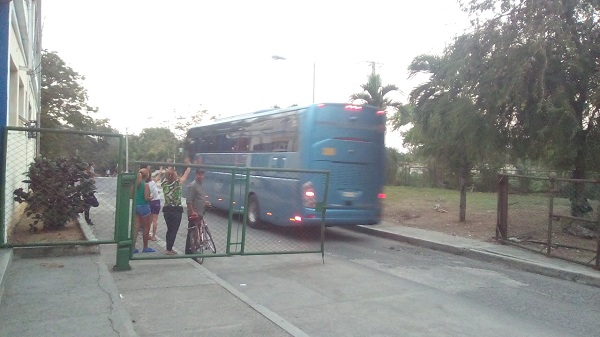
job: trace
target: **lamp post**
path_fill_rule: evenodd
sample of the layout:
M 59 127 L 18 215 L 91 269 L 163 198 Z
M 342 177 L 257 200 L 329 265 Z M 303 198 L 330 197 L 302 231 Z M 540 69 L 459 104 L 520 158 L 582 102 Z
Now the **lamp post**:
M 315 100 L 315 93 L 316 75 L 316 63 L 317 62 L 313 61 L 313 74 L 312 93 L 312 101 L 314 104 Z M 273 55 L 272 57 L 275 61 L 280 60 L 286 60 L 286 58 L 282 56 L 278 55 Z

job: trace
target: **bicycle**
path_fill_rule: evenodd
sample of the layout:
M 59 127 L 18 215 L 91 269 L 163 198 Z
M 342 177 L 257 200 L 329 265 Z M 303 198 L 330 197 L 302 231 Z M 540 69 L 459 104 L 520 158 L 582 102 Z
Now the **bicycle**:
M 203 254 L 205 250 L 209 250 L 216 254 L 216 246 L 207 224 L 206 223 L 203 217 L 197 217 L 194 221 L 195 225 L 192 227 L 188 227 L 188 233 L 186 243 L 186 254 Z M 203 259 L 202 255 L 201 257 L 194 257 L 193 259 L 199 263 L 203 263 Z

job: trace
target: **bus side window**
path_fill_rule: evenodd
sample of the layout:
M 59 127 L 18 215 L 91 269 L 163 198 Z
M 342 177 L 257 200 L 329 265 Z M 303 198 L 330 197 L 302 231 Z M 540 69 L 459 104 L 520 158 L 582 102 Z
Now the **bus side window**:
M 274 156 L 276 157 L 272 157 L 271 164 L 271 168 L 285 168 L 286 161 L 286 157 L 282 156 Z

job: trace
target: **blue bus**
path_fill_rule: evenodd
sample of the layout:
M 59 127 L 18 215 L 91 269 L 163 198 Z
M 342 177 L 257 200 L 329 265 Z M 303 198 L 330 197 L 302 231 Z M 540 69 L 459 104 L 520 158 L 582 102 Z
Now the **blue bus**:
M 208 169 L 205 175 L 204 189 L 213 207 L 228 210 L 232 204 L 236 213 L 243 213 L 247 198 L 248 211 L 247 224 L 252 227 L 259 227 L 266 223 L 285 226 L 292 225 L 321 225 L 321 212 L 316 210 L 316 203 L 325 192 L 325 184 L 311 181 L 315 176 L 309 174 L 286 175 L 280 172 L 261 173 L 260 168 L 299 170 L 321 170 L 330 172 L 329 186 L 327 194 L 325 222 L 327 226 L 337 226 L 363 224 L 368 225 L 379 223 L 381 218 L 383 193 L 385 178 L 385 149 L 384 140 L 386 119 L 385 112 L 372 106 L 341 103 L 321 103 L 302 107 L 268 110 L 217 120 L 207 125 L 195 127 L 188 130 L 185 145 L 186 153 L 197 163 L 215 166 L 232 166 L 250 168 L 249 190 L 245 186 L 245 179 L 239 179 L 239 186 L 234 187 L 234 200 L 230 200 L 232 173 L 218 172 Z

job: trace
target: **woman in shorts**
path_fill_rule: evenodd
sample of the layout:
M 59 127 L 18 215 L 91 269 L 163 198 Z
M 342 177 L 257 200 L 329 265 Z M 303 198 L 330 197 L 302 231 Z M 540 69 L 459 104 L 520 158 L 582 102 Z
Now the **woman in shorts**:
M 161 191 L 158 186 L 160 182 L 160 171 L 155 171 L 152 175 L 147 181 L 150 189 L 151 199 L 149 203 L 151 212 L 151 229 L 150 241 L 157 241 L 156 232 L 157 234 L 158 220 L 158 216 L 160 212 L 161 207 L 160 194 Z
M 136 243 L 139 227 L 140 225 L 143 230 L 143 248 L 142 252 L 154 252 L 155 250 L 148 247 L 149 235 L 151 220 L 151 214 L 149 201 L 151 200 L 150 189 L 146 181 L 149 176 L 149 169 L 143 168 L 139 170 L 136 182 L 134 203 L 135 205 L 135 212 L 136 216 L 135 227 L 133 242 L 134 248 Z M 133 252 L 138 254 L 139 250 L 136 247 Z

